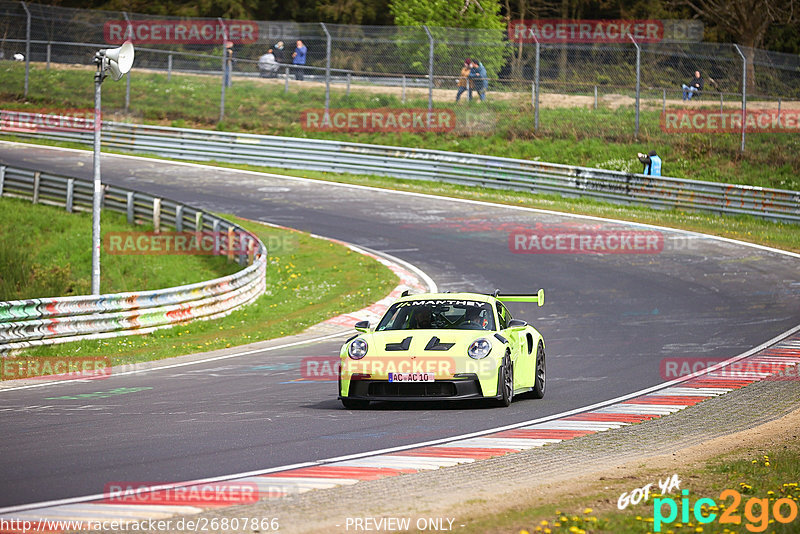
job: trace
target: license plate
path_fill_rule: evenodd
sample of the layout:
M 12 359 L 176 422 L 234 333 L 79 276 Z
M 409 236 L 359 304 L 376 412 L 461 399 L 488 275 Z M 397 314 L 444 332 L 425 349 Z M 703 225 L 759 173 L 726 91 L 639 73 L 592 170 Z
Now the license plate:
M 388 382 L 434 382 L 435 378 L 434 373 L 388 373 Z

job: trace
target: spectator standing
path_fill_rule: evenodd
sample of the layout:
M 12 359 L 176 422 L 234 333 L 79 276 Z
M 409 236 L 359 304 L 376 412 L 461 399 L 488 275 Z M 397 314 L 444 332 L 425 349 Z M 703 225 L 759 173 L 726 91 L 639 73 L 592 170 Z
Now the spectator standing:
M 456 101 L 457 103 L 463 93 L 468 90 L 468 97 L 471 102 L 472 96 L 472 88 L 473 86 L 470 82 L 471 63 L 471 59 L 467 57 L 461 70 L 460 76 L 458 80 L 458 89 L 456 97 Z
M 486 95 L 486 91 L 488 87 L 488 79 L 486 70 L 482 63 L 473 59 L 471 63 L 470 80 L 474 81 L 475 87 L 479 95 L 481 102 L 485 101 Z
M 698 95 L 702 92 L 703 88 L 703 80 L 701 76 L 699 71 L 695 71 L 693 79 L 687 84 L 682 84 L 683 94 L 683 100 L 691 100 L 693 96 Z
M 281 64 L 285 63 L 285 50 L 283 41 L 278 41 L 273 48 L 273 55 L 274 53 L 276 63 Z
M 662 160 L 657 154 L 655 150 L 651 150 L 648 154 L 638 153 L 638 158 L 643 165 L 644 165 L 643 174 L 654 176 L 661 176 Z
M 267 53 L 261 56 L 258 61 L 258 66 L 261 78 L 274 78 L 277 76 L 278 66 L 273 53 L 273 49 L 269 49 Z
M 297 80 L 302 81 L 304 78 L 304 66 L 306 62 L 307 48 L 300 39 L 296 44 L 296 49 L 292 55 L 293 59 L 292 62 L 295 66 L 295 76 Z

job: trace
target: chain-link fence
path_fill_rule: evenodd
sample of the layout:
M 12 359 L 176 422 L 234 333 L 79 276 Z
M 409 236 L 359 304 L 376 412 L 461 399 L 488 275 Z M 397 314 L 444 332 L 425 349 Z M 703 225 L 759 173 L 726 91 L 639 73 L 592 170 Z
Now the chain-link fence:
M 483 136 L 501 131 L 508 138 L 548 136 L 630 139 L 662 133 L 667 109 L 720 109 L 733 113 L 745 107 L 800 109 L 800 57 L 722 44 L 681 41 L 553 44 L 510 41 L 505 31 L 424 27 L 379 27 L 309 23 L 183 19 L 119 12 L 73 9 L 0 0 L 0 77 L 0 93 L 14 97 L 45 93 L 53 79 L 36 73 L 93 68 L 92 58 L 98 49 L 117 46 L 132 31 L 136 50 L 135 66 L 125 85 L 124 102 L 108 99 L 105 106 L 140 117 L 194 121 L 237 119 L 262 132 L 290 134 L 300 131 L 365 130 L 413 131 L 418 118 L 413 112 L 407 122 L 395 112 L 367 122 L 357 111 L 381 109 L 444 110 L 445 130 L 468 136 Z M 681 86 L 689 83 L 695 70 L 703 73 L 703 92 L 685 101 Z M 210 89 L 206 91 L 178 87 L 174 79 L 178 75 Z M 308 49 L 305 64 L 293 65 L 298 40 Z M 131 83 L 138 84 L 137 78 L 149 82 L 131 102 Z M 473 71 L 462 71 L 466 57 L 481 62 Z M 245 96 L 259 93 L 263 105 L 242 102 Z M 225 59 L 223 41 L 233 41 L 232 57 Z M 182 116 L 182 110 L 199 107 L 201 116 Z M 263 56 L 271 48 L 275 61 L 266 66 Z M 188 34 L 177 37 L 176 24 L 183 23 Z M 163 103 L 160 113 L 152 110 L 154 98 Z M 338 110 L 348 110 L 344 116 L 330 114 Z M 196 40 L 184 38 L 194 30 Z M 423 124 L 430 127 L 430 115 Z

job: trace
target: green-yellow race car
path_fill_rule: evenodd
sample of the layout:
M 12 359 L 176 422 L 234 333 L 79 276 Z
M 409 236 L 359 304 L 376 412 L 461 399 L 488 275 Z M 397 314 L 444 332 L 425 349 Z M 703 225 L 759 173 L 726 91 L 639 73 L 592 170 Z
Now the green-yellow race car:
M 512 318 L 504 303 L 511 302 L 536 302 L 540 307 L 544 302 L 544 291 L 540 289 L 536 295 L 511 295 L 467 293 L 437 293 L 404 295 L 390 306 L 376 326 L 372 327 L 365 320 L 356 324 L 355 328 L 359 333 L 345 342 L 340 351 L 339 398 L 345 407 L 351 409 L 366 408 L 371 401 L 412 401 L 490 399 L 502 406 L 509 406 L 515 394 L 528 393 L 535 398 L 542 398 L 545 392 L 546 376 L 544 339 L 536 329 L 524 321 Z

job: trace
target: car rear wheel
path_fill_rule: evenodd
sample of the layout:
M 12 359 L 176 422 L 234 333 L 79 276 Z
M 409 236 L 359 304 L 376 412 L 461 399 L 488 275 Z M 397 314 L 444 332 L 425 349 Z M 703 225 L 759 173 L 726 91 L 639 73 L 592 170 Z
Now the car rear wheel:
M 542 343 L 540 342 L 537 348 L 536 366 L 534 384 L 531 395 L 535 398 L 539 399 L 544 398 L 546 382 L 546 364 L 544 347 Z
M 346 398 L 342 398 L 341 401 L 345 409 L 358 410 L 368 408 L 370 401 L 368 400 L 354 399 Z

